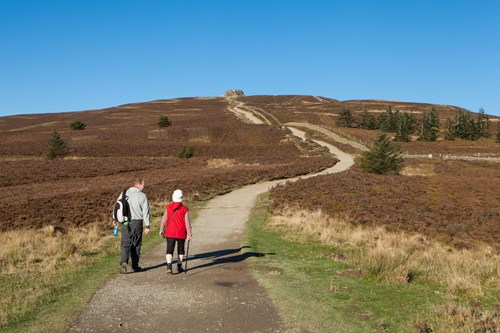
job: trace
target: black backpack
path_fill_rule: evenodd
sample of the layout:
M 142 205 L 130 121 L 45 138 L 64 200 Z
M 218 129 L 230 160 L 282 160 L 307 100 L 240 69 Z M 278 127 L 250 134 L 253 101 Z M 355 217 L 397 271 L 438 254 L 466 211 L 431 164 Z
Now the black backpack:
M 130 222 L 131 218 L 131 214 L 130 207 L 128 201 L 128 197 L 126 194 L 127 190 L 123 190 L 120 194 L 115 204 L 113 212 L 113 220 L 114 220 L 121 223 L 126 222 Z

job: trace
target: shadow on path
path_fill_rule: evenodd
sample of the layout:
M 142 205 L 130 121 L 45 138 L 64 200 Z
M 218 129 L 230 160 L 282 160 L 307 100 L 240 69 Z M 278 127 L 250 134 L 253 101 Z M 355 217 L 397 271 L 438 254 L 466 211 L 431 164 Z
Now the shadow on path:
M 187 258 L 188 262 L 191 262 L 195 260 L 199 260 L 208 261 L 208 262 L 188 268 L 188 272 L 189 271 L 197 270 L 213 266 L 242 262 L 248 258 L 253 257 L 262 257 L 268 255 L 275 255 L 275 253 L 262 253 L 250 251 L 241 252 L 242 250 L 252 248 L 249 246 L 242 246 L 242 247 L 230 249 L 225 249 L 191 255 Z M 147 267 L 143 267 L 142 272 L 159 268 L 166 266 L 166 262 L 162 262 L 162 263 L 155 265 Z M 175 259 L 171 262 L 176 264 L 177 260 Z

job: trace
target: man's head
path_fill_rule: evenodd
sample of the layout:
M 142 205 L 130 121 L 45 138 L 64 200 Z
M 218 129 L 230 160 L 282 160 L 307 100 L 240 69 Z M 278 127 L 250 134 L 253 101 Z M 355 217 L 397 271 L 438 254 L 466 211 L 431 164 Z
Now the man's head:
M 143 190 L 145 186 L 145 182 L 143 178 L 135 178 L 134 181 L 134 187 L 136 187 L 142 190 Z

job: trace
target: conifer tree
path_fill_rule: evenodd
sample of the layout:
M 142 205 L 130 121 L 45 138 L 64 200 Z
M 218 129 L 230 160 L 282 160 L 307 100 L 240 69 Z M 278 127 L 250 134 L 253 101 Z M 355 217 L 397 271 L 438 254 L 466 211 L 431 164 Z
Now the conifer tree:
M 397 128 L 396 135 L 393 141 L 399 141 L 408 142 L 412 141 L 410 135 L 414 133 L 416 121 L 412 113 L 403 112 L 398 114 L 397 123 Z
M 485 113 L 485 110 L 481 107 L 479 110 L 478 114 L 478 118 L 476 122 L 476 127 L 479 132 L 480 137 L 490 137 L 491 133 L 489 132 L 490 122 L 488 117 Z
M 361 169 L 365 172 L 380 174 L 394 173 L 397 174 L 404 167 L 404 162 L 401 150 L 399 146 L 392 143 L 386 134 L 383 133 L 379 135 L 376 141 L 370 149 L 370 150 L 363 153 L 361 161 Z
M 462 111 L 464 110 L 460 110 L 455 117 L 454 128 L 455 133 L 455 137 L 467 140 L 476 140 L 480 138 L 480 130 L 476 122 L 472 117 L 470 112 Z
M 396 130 L 395 126 L 392 126 L 394 121 L 394 117 L 393 113 L 392 108 L 390 105 L 383 114 L 382 112 L 379 117 L 379 129 L 384 132 L 387 132 L 396 131 Z
M 399 127 L 400 119 L 402 114 L 400 110 L 398 109 L 397 108 L 395 112 L 392 112 L 392 108 L 389 112 L 389 131 L 392 132 L 397 132 Z
M 412 120 L 410 115 L 406 113 L 399 113 L 397 121 L 398 121 L 397 129 L 396 134 L 393 140 L 395 141 L 410 142 L 411 140 L 410 135 L 413 131 L 413 127 Z
M 419 141 L 436 141 L 438 137 L 439 133 L 439 115 L 437 109 L 432 108 L 428 111 L 424 112 L 421 123 L 420 135 L 418 138 Z
M 46 158 L 51 160 L 59 157 L 61 158 L 67 155 L 68 153 L 68 148 L 67 143 L 63 140 L 58 131 L 54 130 L 51 137 L 49 141 L 49 146 L 45 154 Z
M 369 113 L 365 110 L 364 109 L 360 115 L 359 126 L 359 128 L 374 130 L 378 128 L 377 120 L 376 120 L 375 116 Z
M 446 121 L 446 129 L 445 140 L 451 141 L 455 140 L 456 136 L 456 128 L 454 122 L 448 117 Z
M 337 125 L 341 127 L 347 127 L 351 128 L 354 127 L 355 118 L 351 112 L 350 109 L 346 108 L 344 108 L 339 114 L 339 119 L 338 117 Z

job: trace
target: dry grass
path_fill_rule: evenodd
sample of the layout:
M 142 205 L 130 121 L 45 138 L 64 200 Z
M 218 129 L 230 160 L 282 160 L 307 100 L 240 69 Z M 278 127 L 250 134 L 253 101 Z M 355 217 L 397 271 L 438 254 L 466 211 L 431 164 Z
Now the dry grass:
M 445 289 L 437 292 L 444 297 L 445 302 L 429 306 L 430 310 L 417 316 L 407 323 L 406 332 L 500 332 L 500 301 L 498 297 L 500 281 L 500 255 L 491 248 L 485 245 L 470 249 L 458 249 L 446 246 L 422 236 L 388 232 L 381 227 L 369 228 L 353 225 L 344 220 L 334 219 L 318 211 L 295 210 L 287 208 L 281 214 L 272 216 L 268 224 L 271 229 L 291 228 L 298 233 L 282 233 L 288 237 L 297 237 L 296 241 L 305 241 L 301 235 L 305 234 L 318 238 L 322 243 L 340 248 L 345 253 L 336 253 L 331 259 L 346 261 L 358 267 L 360 272 L 365 272 L 388 283 L 409 283 L 416 279 L 431 281 L 439 284 Z M 479 299 L 487 300 L 490 304 L 486 307 Z M 496 305 L 492 307 L 491 303 L 496 301 Z M 330 290 L 334 289 L 330 281 Z
M 33 271 L 48 273 L 55 273 L 59 269 L 66 266 L 77 267 L 85 263 L 88 258 L 108 251 L 106 244 L 108 239 L 114 236 L 105 234 L 102 229 L 94 225 L 90 225 L 83 228 L 71 229 L 66 232 L 53 226 L 47 226 L 41 229 L 37 230 L 10 231 L 3 233 L 3 245 L 0 249 L 0 268 L 4 274 L 28 274 Z
M 421 164 L 413 165 L 408 165 L 404 167 L 400 174 L 406 176 L 435 176 L 436 174 L 435 170 L 434 169 L 434 165 L 430 163 L 419 163 Z
M 43 127 L 41 128 L 52 126 L 58 123 L 57 121 L 53 121 L 49 122 L 41 123 L 34 125 L 21 127 L 9 130 L 12 132 L 24 131 L 30 129 L 38 128 Z
M 23 230 L 9 231 L 2 233 L 3 243 L 0 249 L 0 293 L 2 297 L 0 301 L 0 327 L 21 317 L 33 310 L 47 299 L 52 297 L 55 291 L 68 285 L 67 274 L 76 269 L 88 266 L 94 258 L 116 251 L 117 242 L 110 242 L 111 234 L 94 225 L 89 225 L 83 228 L 73 229 L 65 231 L 50 225 L 38 230 Z
M 461 333 L 466 332 L 491 332 L 493 333 L 500 332 L 500 318 L 498 314 L 500 303 L 496 304 L 497 311 L 485 309 L 483 305 L 480 301 L 476 300 L 471 301 L 470 304 L 459 304 L 456 299 L 450 299 L 443 305 L 437 305 L 432 307 L 430 312 L 426 318 L 419 318 L 407 328 L 409 331 L 426 332 L 431 332 L 429 329 L 432 327 L 432 332 Z
M 157 130 L 152 130 L 148 131 L 147 136 L 148 134 L 148 139 L 154 140 L 155 139 L 164 139 L 168 138 L 168 131 L 164 129 L 155 129 Z
M 348 260 L 373 276 L 390 281 L 409 282 L 416 278 L 423 278 L 440 284 L 453 293 L 461 293 L 473 296 L 483 296 L 490 288 L 497 288 L 500 284 L 500 256 L 491 247 L 483 245 L 473 249 L 457 249 L 434 242 L 423 236 L 401 233 L 387 232 L 383 227 L 367 228 L 352 225 L 346 221 L 331 218 L 320 211 L 311 212 L 288 209 L 273 217 L 270 222 L 270 226 L 289 226 L 302 233 L 314 236 L 324 243 L 330 245 L 349 249 L 354 252 Z
M 216 159 L 215 158 L 207 160 L 207 167 L 212 169 L 225 168 L 232 167 L 236 165 L 238 163 L 233 159 L 226 158 L 222 159 Z

